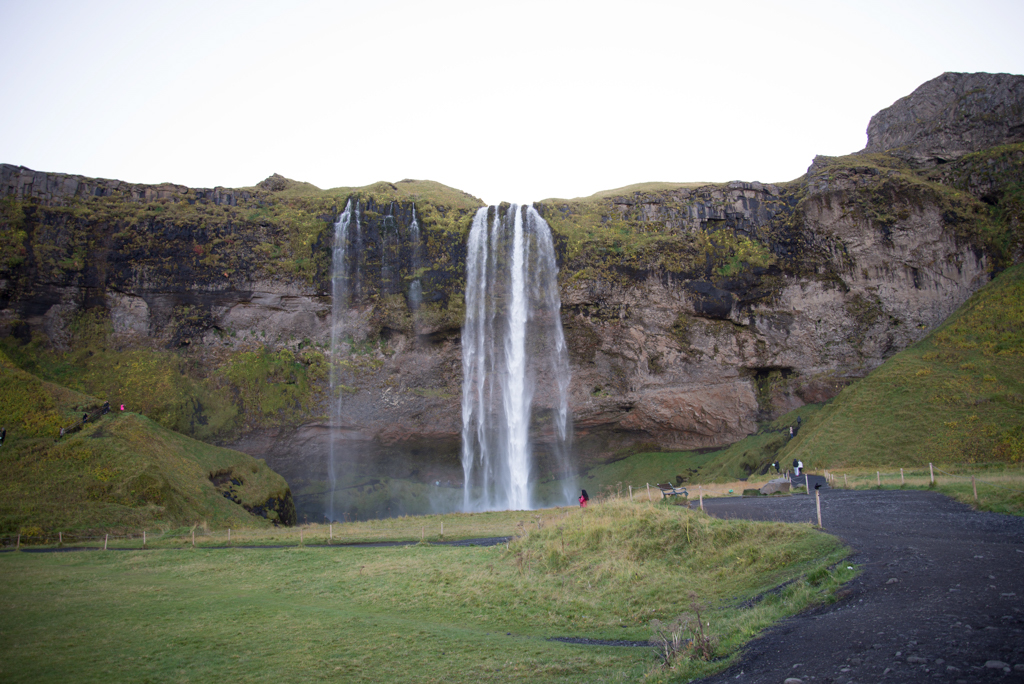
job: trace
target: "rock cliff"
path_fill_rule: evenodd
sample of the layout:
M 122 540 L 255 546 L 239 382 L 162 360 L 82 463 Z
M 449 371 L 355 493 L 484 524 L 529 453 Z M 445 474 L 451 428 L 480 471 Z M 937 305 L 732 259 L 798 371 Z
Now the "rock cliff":
M 414 180 L 324 191 L 276 175 L 249 189 L 192 189 L 174 185 L 146 186 L 35 171 L 3 164 L 0 169 L 0 321 L 9 355 L 38 374 L 60 377 L 97 395 L 122 397 L 170 427 L 265 458 L 291 483 L 299 511 L 315 511 L 329 442 L 326 377 L 331 362 L 341 367 L 345 410 L 340 431 L 351 459 L 350 486 L 364 511 L 423 510 L 395 507 L 395 489 L 381 475 L 422 483 L 458 481 L 465 237 L 479 200 L 435 183 Z M 1024 76 L 944 74 L 872 118 L 867 150 L 842 158 L 816 157 L 805 176 L 788 184 L 643 185 L 576 200 L 546 200 L 536 206 L 552 227 L 559 259 L 563 323 L 572 361 L 571 399 L 578 459 L 584 466 L 644 445 L 675 449 L 709 448 L 735 442 L 756 429 L 756 422 L 809 402 L 822 402 L 940 324 L 997 270 L 1021 257 Z M 332 227 L 349 199 L 360 206 L 359 283 L 347 316 L 345 348 L 332 360 L 329 348 Z M 550 396 L 536 397 L 534 427 L 542 469 Z M 421 230 L 421 263 L 413 263 L 413 212 Z M 414 280 L 423 288 L 422 306 L 414 306 L 409 295 Z

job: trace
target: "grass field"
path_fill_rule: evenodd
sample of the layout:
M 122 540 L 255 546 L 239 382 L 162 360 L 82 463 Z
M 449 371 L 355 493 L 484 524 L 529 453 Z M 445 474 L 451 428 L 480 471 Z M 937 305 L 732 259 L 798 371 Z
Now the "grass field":
M 932 489 L 979 510 L 1012 515 L 1024 515 L 1024 467 L 1017 465 L 994 464 L 982 466 L 936 464 L 931 472 L 925 467 L 904 468 L 902 473 L 897 469 L 872 469 L 860 468 L 831 471 L 832 487 L 854 489 L 882 488 L 887 489 Z M 931 480 L 934 473 L 934 486 Z
M 6 682 L 177 681 L 407 681 L 594 682 L 630 680 L 681 681 L 725 667 L 740 645 L 776 619 L 830 599 L 836 587 L 855 573 L 840 563 L 846 552 L 835 539 L 808 526 L 716 520 L 685 508 L 617 500 L 595 502 L 587 509 L 557 509 L 522 529 L 508 547 L 444 547 L 425 544 L 388 548 L 184 549 L 39 554 L 11 552 L 0 554 L 0 653 L 0 679 Z M 667 666 L 647 647 L 580 646 L 548 641 L 550 637 L 645 640 L 652 636 L 652 620 L 670 620 L 690 609 L 692 591 L 708 607 L 703 615 L 718 640 L 715 663 L 675 656 Z M 509 523 L 509 514 L 479 514 L 472 530 L 485 534 Z M 440 520 L 422 518 L 419 523 L 438 528 Z

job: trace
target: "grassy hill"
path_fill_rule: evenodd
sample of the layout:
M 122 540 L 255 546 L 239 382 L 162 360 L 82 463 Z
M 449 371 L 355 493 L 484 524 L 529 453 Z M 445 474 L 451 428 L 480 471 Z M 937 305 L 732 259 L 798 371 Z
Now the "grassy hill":
M 0 416 L 7 433 L 0 454 L 0 534 L 46 535 L 58 531 L 83 533 L 106 530 L 198 525 L 235 526 L 270 525 L 272 520 L 294 522 L 294 509 L 287 483 L 263 463 L 239 452 L 208 445 L 164 428 L 143 415 L 115 410 L 102 415 L 102 400 L 43 380 L 14 366 L 5 356 L 0 355 Z M 62 426 L 68 434 L 59 437 Z
M 757 433 L 715 452 L 643 453 L 592 469 L 583 476 L 583 483 L 600 492 L 604 487 L 649 482 L 673 482 L 680 476 L 692 483 L 726 482 L 766 473 L 770 463 L 778 459 L 784 467 L 799 458 L 810 469 L 880 469 L 894 472 L 900 468 L 926 467 L 928 463 L 952 465 L 1002 464 L 1015 466 L 1024 464 L 1024 264 L 1005 270 L 973 296 L 939 328 L 917 344 L 897 354 L 866 377 L 843 390 L 833 401 L 823 405 L 807 405 L 761 427 Z M 800 427 L 791 441 L 787 429 L 799 423 Z M 1024 501 L 1018 501 L 1005 512 L 1020 511 Z M 969 500 L 969 482 L 963 492 L 963 500 Z
M 852 385 L 808 420 L 805 428 L 782 453 L 788 458 L 799 458 L 815 467 L 890 466 L 918 465 L 930 462 L 959 463 L 1002 462 L 1019 463 L 1024 460 L 1024 264 L 1009 268 L 973 296 L 939 328 L 917 344 L 901 352 L 859 382 Z

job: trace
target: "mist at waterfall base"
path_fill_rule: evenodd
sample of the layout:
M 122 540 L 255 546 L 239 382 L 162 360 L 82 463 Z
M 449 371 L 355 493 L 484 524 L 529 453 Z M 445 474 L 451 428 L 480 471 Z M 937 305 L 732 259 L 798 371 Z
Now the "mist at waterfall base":
M 366 320 L 373 308 L 364 293 L 378 287 L 380 296 L 404 295 L 413 319 L 414 339 L 419 340 L 416 320 L 424 296 L 419 274 L 428 271 L 415 207 L 397 205 L 365 207 L 350 200 L 335 223 L 332 276 L 330 420 L 320 441 L 328 447 L 319 459 L 306 456 L 286 477 L 292 484 L 300 519 L 351 520 L 414 514 L 530 508 L 574 503 L 577 483 L 571 460 L 571 417 L 568 410 L 569 358 L 561 325 L 557 271 L 550 229 L 533 207 L 485 208 L 477 212 L 470 231 L 466 264 L 466 317 L 462 332 L 462 439 L 423 439 L 385 445 L 360 433 L 353 411 L 353 355 L 365 341 Z M 383 216 L 375 225 L 364 225 L 364 210 Z

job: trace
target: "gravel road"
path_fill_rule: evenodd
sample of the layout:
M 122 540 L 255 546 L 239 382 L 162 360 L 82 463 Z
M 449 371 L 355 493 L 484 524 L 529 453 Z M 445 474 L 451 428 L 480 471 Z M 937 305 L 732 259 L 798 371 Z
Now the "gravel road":
M 976 682 L 1024 682 L 1024 518 L 977 512 L 940 494 L 924 491 L 852 491 L 821 489 L 823 530 L 839 537 L 854 551 L 848 562 L 861 568 L 861 574 L 842 589 L 839 601 L 786 620 L 746 646 L 738 664 L 702 683 L 771 682 L 782 684 L 792 678 L 808 684 L 844 684 L 886 682 L 943 682 L 969 684 Z M 715 517 L 794 522 L 816 522 L 814 496 L 798 495 L 787 497 L 705 499 L 705 510 Z

